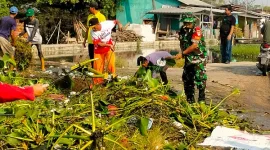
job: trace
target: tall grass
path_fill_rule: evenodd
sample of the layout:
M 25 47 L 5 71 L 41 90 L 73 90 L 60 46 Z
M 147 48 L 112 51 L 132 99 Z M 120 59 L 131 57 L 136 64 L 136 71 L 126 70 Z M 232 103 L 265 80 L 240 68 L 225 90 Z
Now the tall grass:
M 252 61 L 256 60 L 257 57 L 260 51 L 260 45 L 258 44 L 239 44 L 232 47 L 232 56 L 238 60 L 245 60 L 245 61 L 247 60 Z M 211 51 L 216 53 L 220 53 L 220 46 L 212 46 L 214 47 L 210 47 L 210 49 Z
M 243 55 L 248 56 L 254 55 L 257 56 L 259 54 L 260 50 L 260 45 L 258 44 L 242 44 L 240 45 L 236 45 L 232 47 L 232 55 L 236 55 L 239 56 Z M 211 51 L 218 53 L 220 53 L 220 46 L 212 46 L 214 47 L 210 47 Z

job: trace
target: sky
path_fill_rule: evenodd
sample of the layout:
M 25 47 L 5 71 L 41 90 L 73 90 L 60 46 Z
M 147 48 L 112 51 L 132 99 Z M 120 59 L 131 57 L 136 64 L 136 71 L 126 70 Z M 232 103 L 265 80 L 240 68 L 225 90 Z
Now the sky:
M 270 6 L 270 0 L 255 0 L 255 2 L 253 3 L 260 5 L 264 5 L 267 6 L 265 5 Z

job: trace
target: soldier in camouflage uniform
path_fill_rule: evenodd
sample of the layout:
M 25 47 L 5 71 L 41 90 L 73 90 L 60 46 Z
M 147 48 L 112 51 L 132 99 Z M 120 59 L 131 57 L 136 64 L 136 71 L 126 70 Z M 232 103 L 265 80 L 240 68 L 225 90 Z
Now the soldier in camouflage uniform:
M 204 102 L 205 100 L 205 93 L 206 83 L 207 77 L 205 69 L 207 53 L 205 45 L 204 36 L 203 38 L 202 32 L 200 27 L 195 27 L 195 23 L 196 19 L 192 17 L 191 13 L 184 16 L 183 17 L 181 21 L 185 24 L 181 27 L 179 34 L 180 45 L 182 52 L 181 54 L 178 54 L 174 57 L 177 59 L 184 57 L 185 61 L 184 69 L 182 79 L 184 83 L 184 88 L 188 103 L 194 103 L 195 101 L 194 95 L 195 91 L 194 85 L 195 86 L 196 85 L 199 90 L 199 96 L 198 101 L 200 102 Z

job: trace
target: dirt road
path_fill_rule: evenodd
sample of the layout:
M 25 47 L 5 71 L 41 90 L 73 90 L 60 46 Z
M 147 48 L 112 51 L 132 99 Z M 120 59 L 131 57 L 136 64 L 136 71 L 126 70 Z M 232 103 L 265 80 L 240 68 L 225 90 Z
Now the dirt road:
M 242 118 L 248 118 L 257 127 L 266 130 L 270 130 L 270 76 L 256 76 L 256 72 L 258 71 L 256 67 L 256 63 L 252 62 L 236 62 L 238 63 L 224 64 L 216 63 L 208 64 L 206 69 L 207 69 L 208 78 L 207 85 L 207 100 L 209 102 L 211 98 L 214 102 L 218 102 L 228 95 L 236 88 L 240 89 L 240 94 L 232 97 L 227 100 L 225 104 L 227 106 L 224 108 L 230 108 L 234 110 L 242 113 L 237 114 Z M 182 90 L 182 86 L 183 87 L 181 78 L 183 70 L 179 68 L 170 68 L 167 72 L 168 77 L 173 87 L 178 90 Z M 123 68 L 118 70 L 119 75 L 133 75 L 137 68 L 131 68 L 129 69 Z

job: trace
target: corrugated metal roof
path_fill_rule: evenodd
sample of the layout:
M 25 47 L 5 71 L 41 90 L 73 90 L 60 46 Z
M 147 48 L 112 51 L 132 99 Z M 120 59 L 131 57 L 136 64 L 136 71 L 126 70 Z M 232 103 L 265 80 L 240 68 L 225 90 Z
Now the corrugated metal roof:
M 270 15 L 269 14 L 265 14 L 259 13 L 252 11 L 248 11 L 246 12 L 253 15 L 260 16 L 269 17 Z M 245 10 L 244 9 L 244 11 L 245 11 Z
M 190 6 L 198 6 L 211 7 L 215 7 L 212 5 L 199 0 L 177 0 L 180 2 Z
M 246 15 L 247 18 L 260 19 L 263 17 L 260 17 L 252 15 Z M 245 14 L 239 14 L 239 16 L 245 17 Z
M 225 10 L 220 9 L 216 9 L 212 8 L 212 10 L 213 13 L 225 13 Z M 211 8 L 207 8 L 197 7 L 191 7 L 193 8 L 197 8 L 201 10 L 202 11 L 209 11 L 210 13 L 211 9 Z M 235 14 L 239 14 L 243 12 L 240 12 L 234 11 L 231 13 Z
M 159 8 L 161 9 L 152 10 L 147 13 L 150 14 L 180 14 L 188 12 L 194 13 L 202 11 L 200 9 L 188 8 Z
M 188 12 L 195 13 L 205 11 L 209 11 L 210 13 L 211 9 L 211 8 L 194 7 L 193 7 L 184 7 L 180 8 L 162 8 L 154 10 L 149 11 L 148 14 L 182 14 Z M 212 9 L 212 12 L 215 13 L 224 13 L 224 10 L 218 9 Z M 236 13 L 242 13 L 240 12 L 233 12 Z

